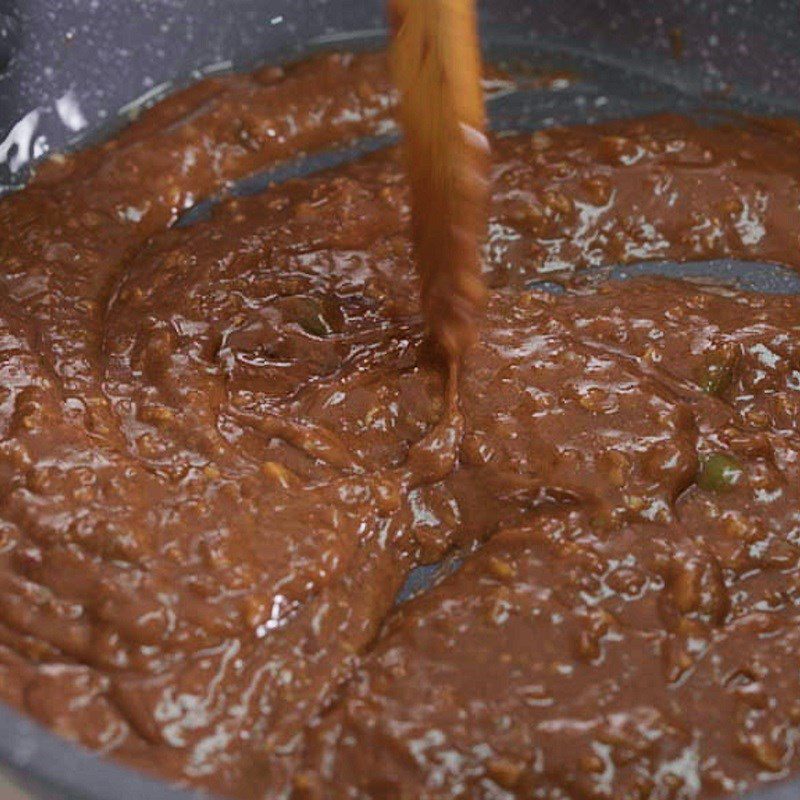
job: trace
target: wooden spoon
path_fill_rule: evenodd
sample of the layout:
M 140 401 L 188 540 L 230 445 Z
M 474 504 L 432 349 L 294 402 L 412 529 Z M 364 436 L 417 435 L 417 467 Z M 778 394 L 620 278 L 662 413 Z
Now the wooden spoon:
M 486 295 L 481 273 L 480 248 L 486 222 L 488 187 L 489 149 L 485 131 L 486 121 L 481 79 L 481 62 L 474 0 L 390 0 L 390 19 L 393 35 L 391 63 L 394 80 L 400 94 L 400 120 L 404 133 L 412 200 L 413 238 L 422 291 L 422 306 L 429 334 L 451 363 L 457 361 L 475 338 L 478 317 Z

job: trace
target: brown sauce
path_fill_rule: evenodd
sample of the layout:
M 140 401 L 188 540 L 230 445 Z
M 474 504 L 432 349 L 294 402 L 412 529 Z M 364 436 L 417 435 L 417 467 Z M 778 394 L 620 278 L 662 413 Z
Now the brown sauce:
M 650 258 L 699 259 L 730 255 L 800 267 L 800 127 L 754 121 L 710 129 L 673 115 L 500 138 L 494 140 L 493 193 L 483 272 L 492 289 L 478 344 L 465 357 L 456 404 L 425 348 L 409 234 L 408 197 L 400 157 L 395 150 L 219 206 L 210 220 L 185 228 L 170 227 L 182 209 L 238 177 L 300 152 L 325 148 L 385 127 L 393 108 L 382 56 L 325 56 L 301 65 L 205 81 L 150 110 L 114 141 L 46 166 L 28 188 L 0 203 L 0 697 L 60 734 L 138 768 L 237 798 L 482 798 L 691 800 L 731 794 L 799 770 L 800 456 L 800 300 L 656 278 L 587 285 L 581 268 Z M 396 608 L 393 600 L 410 569 L 456 549 L 464 564 L 430 591 Z M 563 296 L 527 291 L 526 282 L 568 267 L 576 272 Z

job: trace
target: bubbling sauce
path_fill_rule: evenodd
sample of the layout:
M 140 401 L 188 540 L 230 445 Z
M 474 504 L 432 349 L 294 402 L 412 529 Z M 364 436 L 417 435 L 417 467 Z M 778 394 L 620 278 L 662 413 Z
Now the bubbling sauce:
M 501 137 L 494 140 L 493 193 L 482 271 L 491 291 L 479 341 L 465 357 L 456 394 L 425 347 L 409 233 L 409 200 L 400 155 L 391 149 L 337 169 L 219 204 L 211 219 L 184 228 L 172 224 L 184 209 L 244 174 L 385 129 L 394 105 L 382 55 L 327 55 L 299 65 L 207 80 L 161 103 L 107 144 L 47 163 L 26 189 L 0 202 L 0 697 L 69 739 L 169 780 L 239 798 L 533 798 L 537 800 L 695 800 L 734 793 L 800 770 L 795 744 L 800 726 L 800 299 L 655 278 L 597 284 L 580 280 L 584 267 L 657 258 L 688 260 L 733 256 L 800 267 L 800 126 L 754 121 L 710 128 L 674 115 Z M 397 606 L 394 598 L 412 568 L 460 552 L 461 565 L 427 593 Z M 568 269 L 565 294 L 526 290 L 532 280 Z

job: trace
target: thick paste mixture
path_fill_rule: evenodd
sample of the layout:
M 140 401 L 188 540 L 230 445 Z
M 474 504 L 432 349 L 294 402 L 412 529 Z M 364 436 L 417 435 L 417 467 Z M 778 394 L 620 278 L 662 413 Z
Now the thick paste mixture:
M 291 67 L 205 81 L 157 106 L 110 143 L 46 165 L 29 187 L 0 204 L 0 697 L 70 739 L 165 778 L 239 798 L 529 798 L 533 800 L 692 800 L 723 795 L 800 770 L 800 301 L 663 278 L 595 283 L 579 280 L 583 267 L 655 258 L 691 260 L 730 255 L 800 267 L 800 126 L 752 121 L 710 128 L 669 116 L 495 138 L 491 218 L 484 267 L 491 292 L 480 341 L 466 356 L 457 392 L 446 393 L 441 368 L 424 347 L 408 228 L 408 195 L 396 150 L 219 206 L 210 220 L 174 228 L 180 211 L 237 178 L 302 151 L 320 150 L 386 128 L 393 111 L 383 57 L 334 55 Z M 456 551 L 461 561 L 433 589 L 397 607 L 394 600 L 410 569 Z M 564 295 L 530 291 L 525 285 L 559 268 L 575 271 Z

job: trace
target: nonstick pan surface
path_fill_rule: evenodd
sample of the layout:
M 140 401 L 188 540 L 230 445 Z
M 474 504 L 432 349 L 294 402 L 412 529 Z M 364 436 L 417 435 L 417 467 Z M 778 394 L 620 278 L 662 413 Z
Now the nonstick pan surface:
M 0 0 L 0 190 L 9 191 L 24 184 L 30 164 L 41 156 L 94 140 L 123 125 L 137 105 L 152 103 L 178 86 L 215 72 L 242 69 L 259 62 L 292 59 L 317 48 L 378 47 L 385 36 L 383 2 L 373 0 Z M 492 126 L 498 130 L 531 130 L 559 123 L 577 123 L 672 110 L 708 119 L 731 111 L 800 117 L 800 11 L 795 0 L 572 0 L 481 0 L 485 47 L 493 58 L 528 67 L 569 70 L 580 77 L 557 91 L 532 88 L 491 101 Z M 73 746 L 0 703 L 0 763 L 38 800 L 185 800 L 202 795 L 172 789 Z M 750 281 L 750 289 L 798 291 L 798 280 L 769 272 L 732 274 L 722 265 L 714 278 Z M 799 779 L 748 794 L 748 800 L 797 800 L 800 796 Z M 316 170 L 356 154 L 339 152 L 289 166 L 285 176 Z M 397 602 L 429 585 L 438 568 L 415 570 Z M 243 184 L 242 191 L 257 191 L 272 175 Z M 366 142 L 367 149 L 385 142 Z

